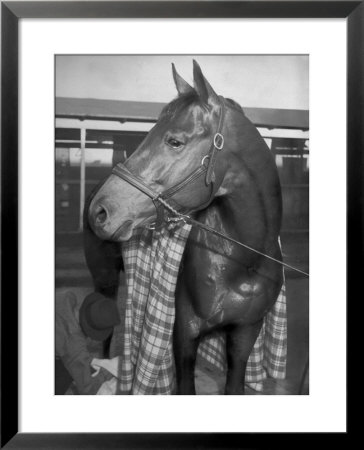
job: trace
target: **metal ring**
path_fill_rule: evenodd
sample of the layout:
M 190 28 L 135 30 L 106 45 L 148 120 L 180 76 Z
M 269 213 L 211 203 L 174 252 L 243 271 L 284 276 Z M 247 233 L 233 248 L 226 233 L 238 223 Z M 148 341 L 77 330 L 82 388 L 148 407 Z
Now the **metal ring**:
M 224 138 L 222 134 L 220 133 L 216 133 L 214 137 L 214 145 L 216 149 L 221 150 L 224 146 Z M 221 140 L 220 141 L 220 145 L 218 145 L 217 139 Z
M 206 157 L 205 155 L 201 161 L 201 166 L 205 166 L 204 165 L 205 160 L 210 158 L 210 155 L 206 155 Z

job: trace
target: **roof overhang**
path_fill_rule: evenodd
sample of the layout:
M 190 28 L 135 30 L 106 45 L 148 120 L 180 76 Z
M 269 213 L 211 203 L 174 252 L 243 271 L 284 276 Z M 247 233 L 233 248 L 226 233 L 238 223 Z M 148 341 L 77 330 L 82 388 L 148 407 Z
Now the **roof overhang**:
M 129 101 L 122 101 L 99 99 L 69 98 L 62 97 L 56 97 L 55 110 L 56 117 L 61 118 L 70 118 L 82 120 L 102 120 L 123 122 L 147 122 L 151 123 L 156 122 L 165 103 Z M 251 108 L 247 107 L 243 108 L 246 115 L 257 127 L 308 130 L 309 126 L 309 112 L 305 110 L 279 109 L 265 108 Z

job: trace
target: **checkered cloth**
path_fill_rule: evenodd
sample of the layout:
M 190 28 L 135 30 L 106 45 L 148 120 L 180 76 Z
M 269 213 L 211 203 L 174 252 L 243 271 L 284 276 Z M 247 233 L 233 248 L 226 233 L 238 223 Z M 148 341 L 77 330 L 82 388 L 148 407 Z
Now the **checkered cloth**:
M 179 267 L 191 225 L 170 224 L 167 228 L 157 231 L 137 229 L 130 240 L 122 245 L 127 285 L 127 295 L 124 325 L 118 330 L 123 333 L 121 346 L 113 345 L 115 357 L 110 361 L 115 369 L 109 369 L 117 379 L 117 383 L 113 382 L 114 394 L 173 394 L 175 390 L 175 379 L 172 337 L 175 315 L 174 296 Z M 285 292 L 283 288 L 277 302 L 265 318 L 263 326 L 247 365 L 246 379 L 257 391 L 262 389 L 261 381 L 268 376 L 279 378 L 285 378 L 286 346 L 286 313 Z M 198 350 L 198 357 L 202 358 L 222 371 L 226 370 L 225 355 L 225 338 L 223 333 L 216 333 L 205 338 L 201 343 Z M 100 361 L 94 367 L 106 367 L 111 363 L 105 364 Z M 111 393 L 109 385 L 104 388 L 104 393 Z M 118 339 L 117 329 L 113 336 Z
M 174 296 L 180 263 L 191 226 L 187 225 L 181 226 L 172 224 L 159 231 L 153 231 L 146 229 L 137 229 L 130 240 L 123 244 L 123 255 L 128 293 L 125 314 L 123 352 L 120 360 L 119 371 L 121 383 L 119 387 L 120 393 L 125 392 L 133 394 L 171 394 L 174 390 L 174 363 L 172 343 L 172 337 L 175 315 Z
M 263 386 L 262 381 L 269 376 L 276 379 L 284 379 L 286 375 L 287 341 L 287 325 L 285 285 L 283 285 L 280 293 L 276 302 L 264 319 L 262 328 L 248 360 L 245 377 L 245 382 L 252 388 L 257 391 L 263 391 Z M 225 334 L 222 332 L 217 332 L 211 335 L 207 335 L 201 342 L 198 349 L 198 356 L 221 371 L 226 372 L 226 353 Z

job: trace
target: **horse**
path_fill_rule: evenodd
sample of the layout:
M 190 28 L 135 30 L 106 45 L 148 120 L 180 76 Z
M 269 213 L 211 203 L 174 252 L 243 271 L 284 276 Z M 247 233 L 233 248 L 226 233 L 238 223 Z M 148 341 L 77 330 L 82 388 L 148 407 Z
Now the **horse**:
M 204 336 L 222 329 L 226 334 L 227 375 L 224 394 L 229 395 L 243 395 L 246 365 L 267 313 L 276 301 L 283 282 L 282 256 L 279 241 L 282 212 L 281 188 L 274 157 L 256 128 L 246 116 L 240 105 L 233 100 L 217 94 L 207 80 L 197 62 L 193 61 L 193 87 L 183 79 L 172 64 L 173 77 L 178 94 L 162 111 L 158 120 L 137 149 L 125 162 L 114 167 L 111 174 L 90 199 L 86 217 L 92 237 L 107 248 L 118 262 L 110 264 L 112 283 L 121 267 L 118 244 L 129 239 L 137 227 L 163 226 L 169 218 L 177 216 L 188 217 L 203 227 L 193 226 L 186 244 L 175 293 L 175 323 L 173 333 L 173 345 L 176 370 L 177 394 L 195 394 L 194 369 L 199 342 Z M 227 236 L 231 239 L 224 239 L 206 229 L 212 229 Z

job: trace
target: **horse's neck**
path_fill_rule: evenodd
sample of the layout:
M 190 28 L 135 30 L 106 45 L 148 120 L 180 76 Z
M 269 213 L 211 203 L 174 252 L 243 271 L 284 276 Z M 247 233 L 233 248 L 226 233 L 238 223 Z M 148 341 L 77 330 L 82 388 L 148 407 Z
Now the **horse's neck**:
M 203 217 L 203 221 L 212 228 L 216 229 L 226 235 L 260 251 L 264 251 L 267 245 L 269 238 L 269 234 L 261 200 L 255 191 L 247 188 L 245 192 L 239 192 L 238 195 L 222 197 L 216 199 Z
M 248 132 L 244 139 L 237 140 L 237 142 L 244 142 L 244 149 L 237 150 L 236 154 L 243 156 L 234 160 L 220 189 L 221 196 L 216 198 L 210 213 L 206 218 L 213 226 L 217 226 L 217 216 L 220 221 L 222 231 L 244 243 L 261 251 L 269 251 L 272 245 L 276 245 L 281 223 L 281 195 L 279 181 L 274 161 L 270 152 L 256 130 L 248 125 Z

